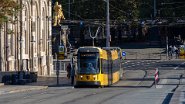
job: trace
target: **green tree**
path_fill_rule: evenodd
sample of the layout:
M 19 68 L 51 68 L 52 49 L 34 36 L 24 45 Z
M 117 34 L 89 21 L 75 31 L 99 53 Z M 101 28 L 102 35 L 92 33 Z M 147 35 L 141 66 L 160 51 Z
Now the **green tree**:
M 183 0 L 156 0 L 157 18 L 158 17 L 164 18 L 179 17 L 184 17 L 185 15 L 185 1 Z M 140 18 L 149 18 L 153 17 L 154 5 L 154 0 L 139 0 L 139 14 Z
M 3 24 L 3 23 L 7 22 L 14 23 L 13 19 L 12 18 L 12 17 L 17 15 L 18 11 L 19 9 L 20 11 L 21 6 L 16 2 L 12 0 L 0 0 L 0 28 Z
M 70 0 L 71 13 L 71 19 L 77 20 L 90 19 L 96 19 L 105 20 L 106 18 L 106 0 Z M 118 20 L 133 19 L 137 19 L 139 15 L 138 6 L 138 0 L 110 0 L 110 19 L 113 20 Z M 59 2 L 62 4 L 64 13 L 67 20 L 68 14 L 68 8 L 69 4 L 68 2 L 69 0 L 63 0 Z M 54 0 L 55 3 L 56 0 Z

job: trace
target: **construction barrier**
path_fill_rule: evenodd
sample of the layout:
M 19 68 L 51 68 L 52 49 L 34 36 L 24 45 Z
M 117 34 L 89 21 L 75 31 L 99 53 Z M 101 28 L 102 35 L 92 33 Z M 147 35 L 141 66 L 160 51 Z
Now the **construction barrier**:
M 159 80 L 159 71 L 157 67 L 155 70 L 155 88 L 157 88 L 157 84 Z
M 155 81 L 157 82 L 159 79 L 159 73 L 158 68 L 156 68 L 155 73 Z

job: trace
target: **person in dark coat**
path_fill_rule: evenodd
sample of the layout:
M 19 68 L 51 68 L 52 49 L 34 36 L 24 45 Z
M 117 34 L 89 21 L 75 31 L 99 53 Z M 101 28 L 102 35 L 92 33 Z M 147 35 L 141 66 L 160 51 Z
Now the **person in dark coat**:
M 71 69 L 71 75 L 70 73 L 71 77 L 71 85 L 74 85 L 75 71 L 75 67 L 74 69 L 75 65 L 73 65 L 73 67 Z
M 71 66 L 70 62 L 67 66 L 67 78 L 70 79 L 71 75 Z

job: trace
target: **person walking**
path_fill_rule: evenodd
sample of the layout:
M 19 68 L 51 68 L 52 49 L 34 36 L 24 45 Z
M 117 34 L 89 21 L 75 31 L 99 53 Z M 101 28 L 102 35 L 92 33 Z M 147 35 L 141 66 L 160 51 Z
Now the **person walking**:
M 67 66 L 67 78 L 70 79 L 71 73 L 71 66 L 70 62 Z
M 75 65 L 72 65 L 71 72 L 71 83 L 72 87 L 74 84 L 75 72 L 75 67 L 74 69 Z
M 176 46 L 174 44 L 173 49 L 173 57 L 174 55 L 177 59 L 177 55 L 176 51 L 178 50 Z
M 176 59 L 179 57 L 179 48 L 177 48 L 175 49 Z
M 169 56 L 169 59 L 173 58 L 172 57 L 172 46 L 170 44 L 168 52 Z

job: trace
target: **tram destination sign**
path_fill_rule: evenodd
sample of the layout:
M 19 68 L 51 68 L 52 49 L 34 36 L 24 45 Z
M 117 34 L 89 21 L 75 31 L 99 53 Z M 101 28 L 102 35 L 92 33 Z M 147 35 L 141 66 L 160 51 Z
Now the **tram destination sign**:
M 79 57 L 80 55 L 80 58 L 95 58 L 97 55 L 97 53 L 80 53 Z

